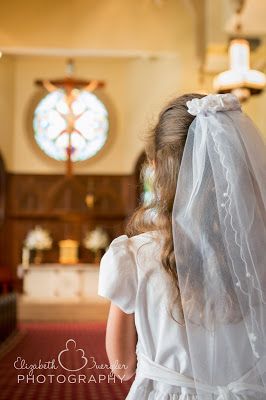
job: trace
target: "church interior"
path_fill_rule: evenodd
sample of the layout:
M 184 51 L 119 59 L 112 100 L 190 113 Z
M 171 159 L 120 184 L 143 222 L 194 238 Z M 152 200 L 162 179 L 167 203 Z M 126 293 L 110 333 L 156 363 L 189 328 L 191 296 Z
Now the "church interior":
M 67 377 L 61 364 L 51 383 L 47 376 L 53 367 L 31 374 L 22 360 L 28 365 L 55 359 L 71 338 L 100 364 L 107 364 L 104 339 L 109 303 L 97 294 L 100 260 L 111 241 L 125 232 L 126 223 L 135 209 L 152 196 L 148 166 L 141 180 L 145 160 L 144 137 L 154 124 L 161 108 L 173 97 L 185 93 L 235 93 L 241 101 L 244 110 L 255 122 L 262 133 L 266 136 L 266 25 L 266 2 L 259 0 L 96 0 L 16 1 L 1 3 L 0 22 L 0 320 L 0 400 L 34 399 L 121 400 L 125 398 L 132 382 L 114 382 L 107 373 L 95 367 L 87 382 L 69 382 L 70 371 L 78 371 L 79 360 L 76 354 L 67 356 L 71 365 Z

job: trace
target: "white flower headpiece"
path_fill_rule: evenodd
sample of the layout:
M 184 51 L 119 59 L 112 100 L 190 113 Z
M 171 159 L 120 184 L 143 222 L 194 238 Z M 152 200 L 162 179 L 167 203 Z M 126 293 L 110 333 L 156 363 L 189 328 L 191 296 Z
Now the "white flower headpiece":
M 195 98 L 187 102 L 186 104 L 188 108 L 188 112 L 192 115 L 196 116 L 198 114 L 204 112 L 210 112 L 212 113 L 224 111 L 232 111 L 241 110 L 241 106 L 238 99 L 235 95 L 229 93 L 227 94 L 214 94 L 208 95 L 202 98 Z

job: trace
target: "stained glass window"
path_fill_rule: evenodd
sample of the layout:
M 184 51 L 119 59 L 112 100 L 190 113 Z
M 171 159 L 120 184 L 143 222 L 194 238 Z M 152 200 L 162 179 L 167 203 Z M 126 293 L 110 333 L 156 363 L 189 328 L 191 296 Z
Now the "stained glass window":
M 96 95 L 85 90 L 73 90 L 74 98 L 69 105 L 64 90 L 58 89 L 46 95 L 40 102 L 35 110 L 34 115 L 33 124 L 35 139 L 40 148 L 49 156 L 57 160 L 64 161 L 67 159 L 67 149 L 70 148 L 71 154 L 71 159 L 73 162 L 85 160 L 91 158 L 103 147 L 107 139 L 109 127 L 108 112 L 105 106 Z

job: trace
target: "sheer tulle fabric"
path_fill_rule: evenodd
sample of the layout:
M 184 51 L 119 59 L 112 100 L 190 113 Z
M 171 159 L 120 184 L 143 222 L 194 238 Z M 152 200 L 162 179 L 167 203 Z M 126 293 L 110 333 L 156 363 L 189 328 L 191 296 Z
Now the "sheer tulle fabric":
M 223 109 L 220 96 L 218 108 L 213 107 L 209 107 L 205 98 L 205 107 L 191 107 L 196 117 L 189 130 L 179 174 L 173 210 L 173 231 L 174 245 L 181 299 L 184 316 L 197 399 L 202 400 L 208 398 L 200 384 L 205 384 L 223 388 L 229 397 L 220 398 L 247 399 L 266 399 L 266 393 L 266 243 L 265 213 L 266 191 L 266 161 L 265 144 L 253 123 L 236 105 L 236 98 L 231 96 L 232 106 L 230 110 L 230 98 L 227 94 L 226 108 Z M 241 378 L 243 385 L 235 392 L 229 389 L 228 384 Z M 239 323 L 244 327 L 239 336 Z

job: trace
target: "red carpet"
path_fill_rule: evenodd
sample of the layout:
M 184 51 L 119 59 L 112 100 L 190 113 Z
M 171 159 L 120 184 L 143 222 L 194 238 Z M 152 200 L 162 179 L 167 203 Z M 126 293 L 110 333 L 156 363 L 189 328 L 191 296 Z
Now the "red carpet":
M 110 379 L 110 371 L 103 365 L 108 363 L 104 347 L 105 324 L 101 323 L 26 323 L 21 325 L 22 338 L 15 347 L 0 359 L 0 400 L 124 400 L 133 381 L 120 383 L 117 377 L 113 383 L 114 376 L 108 383 L 108 376 Z M 23 363 L 34 364 L 39 367 L 39 359 L 43 368 L 35 369 L 32 375 Z M 68 343 L 66 349 L 66 342 L 71 339 Z

